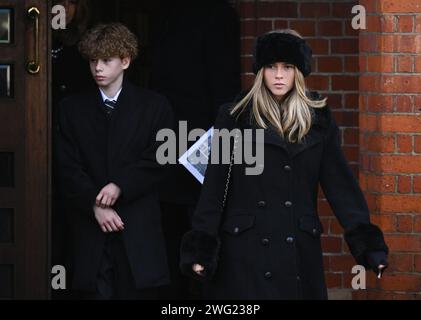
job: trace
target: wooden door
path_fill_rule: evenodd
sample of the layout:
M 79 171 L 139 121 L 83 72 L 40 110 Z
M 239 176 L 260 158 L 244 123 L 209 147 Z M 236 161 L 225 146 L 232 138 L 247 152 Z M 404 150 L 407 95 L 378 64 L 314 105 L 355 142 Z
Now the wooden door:
M 41 0 L 0 0 L 0 299 L 40 299 L 47 298 L 49 294 L 49 269 L 48 256 L 49 238 L 50 182 L 50 129 L 48 81 L 49 65 L 49 42 L 50 24 L 49 1 Z

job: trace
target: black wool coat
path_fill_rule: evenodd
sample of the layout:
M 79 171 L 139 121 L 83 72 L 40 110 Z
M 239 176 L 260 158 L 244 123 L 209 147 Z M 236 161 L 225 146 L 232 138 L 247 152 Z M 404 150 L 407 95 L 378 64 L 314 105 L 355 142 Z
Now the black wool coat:
M 165 250 L 164 238 L 161 228 L 161 220 L 157 188 L 163 177 L 163 167 L 156 162 L 156 151 L 160 144 L 156 142 L 156 133 L 163 128 L 171 128 L 173 121 L 171 107 L 164 97 L 150 91 L 138 88 L 125 80 L 112 119 L 107 118 L 99 89 L 64 99 L 60 111 L 60 134 L 58 144 L 59 170 L 61 187 L 66 203 L 72 230 L 72 266 L 74 274 L 73 289 L 95 291 L 96 278 L 107 234 L 103 233 L 94 216 L 93 207 L 97 195 L 104 186 L 112 182 L 121 188 L 122 193 L 114 208 L 125 224 L 125 229 L 121 232 L 137 289 L 163 285 L 169 283 L 169 276 Z
M 205 298 L 212 299 L 327 299 L 327 293 L 324 275 L 321 242 L 322 227 L 317 210 L 318 187 L 319 183 L 338 220 L 345 230 L 345 238 L 357 262 L 369 268 L 366 255 L 371 252 L 388 251 L 382 233 L 378 227 L 370 223 L 368 207 L 360 187 L 349 166 L 340 146 L 340 133 L 328 107 L 312 110 L 312 125 L 303 143 L 286 143 L 272 127 L 264 130 L 264 160 L 263 173 L 259 175 L 245 175 L 245 164 L 233 164 L 226 206 L 222 211 L 222 205 L 229 164 L 209 164 L 199 202 L 193 218 L 193 229 L 183 237 L 180 267 L 187 274 L 202 279 L 190 270 L 193 263 L 202 264 L 205 268 Z M 250 106 L 237 121 L 229 114 L 231 105 L 221 106 L 215 128 L 242 129 L 253 128 L 250 121 Z

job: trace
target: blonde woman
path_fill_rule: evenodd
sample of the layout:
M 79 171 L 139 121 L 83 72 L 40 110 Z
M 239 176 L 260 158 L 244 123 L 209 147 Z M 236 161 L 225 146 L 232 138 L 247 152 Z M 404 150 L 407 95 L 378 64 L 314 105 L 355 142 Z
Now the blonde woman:
M 304 78 L 311 73 L 311 49 L 297 32 L 288 29 L 271 32 L 258 37 L 255 47 L 253 68 L 256 76 L 252 89 L 232 104 L 221 107 L 216 123 L 215 128 L 240 129 L 264 129 L 263 149 L 264 153 L 263 172 L 259 175 L 247 175 L 245 170 L 246 164 L 209 164 L 207 170 L 201 196 L 192 221 L 192 230 L 185 234 L 182 242 L 180 267 L 186 273 L 197 279 L 205 280 L 204 297 L 208 299 L 327 299 L 320 235 L 324 232 L 317 211 L 318 187 L 319 183 L 337 218 L 344 229 L 345 239 L 357 263 L 375 271 L 379 277 L 387 266 L 388 249 L 380 229 L 371 223 L 366 201 L 355 177 L 349 167 L 340 146 L 340 132 L 326 103 L 318 94 L 307 92 Z M 258 139 L 253 138 L 253 144 L 259 144 Z

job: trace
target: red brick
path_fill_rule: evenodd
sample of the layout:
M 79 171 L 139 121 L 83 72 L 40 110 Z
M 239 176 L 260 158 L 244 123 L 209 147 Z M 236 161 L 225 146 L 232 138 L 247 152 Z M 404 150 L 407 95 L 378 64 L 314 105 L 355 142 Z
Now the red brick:
M 393 173 L 405 173 L 410 174 L 421 173 L 421 156 L 404 156 L 399 155 L 395 156 L 384 155 L 382 156 L 372 156 L 370 160 L 370 169 L 376 172 Z
M 371 112 L 392 112 L 393 110 L 393 96 L 379 95 L 369 95 L 368 98 L 368 108 L 367 110 Z
M 358 145 L 359 141 L 359 131 L 358 129 L 350 128 L 345 128 L 344 131 L 344 144 L 347 145 Z
M 369 52 L 377 52 L 379 51 L 377 43 L 377 36 L 373 34 L 367 34 L 361 33 L 359 39 L 359 49 L 360 53 Z
M 358 60 L 359 66 L 360 73 L 361 72 L 366 72 L 368 68 L 367 63 L 368 57 L 366 55 L 362 54 L 361 53 L 358 57 L 359 61 Z
M 358 162 L 359 158 L 359 147 L 357 146 L 343 146 L 342 149 L 344 153 L 345 157 L 348 161 L 349 162 Z
M 259 35 L 266 33 L 272 30 L 273 29 L 272 22 L 271 20 L 258 20 L 257 23 L 257 32 L 256 36 Z
M 310 36 L 314 36 L 315 34 L 315 22 L 313 21 L 290 21 L 290 28 L 291 28 L 297 31 L 303 36 L 305 37 Z
M 398 232 L 407 233 L 411 233 L 413 229 L 413 217 L 409 215 L 399 215 L 398 218 L 398 226 L 397 230 Z
M 313 90 L 329 90 L 329 76 L 313 75 L 308 78 L 307 77 L 306 83 L 309 88 Z
M 397 228 L 397 224 L 396 219 L 397 221 L 396 215 L 374 215 L 374 214 L 370 216 L 370 218 L 373 224 L 375 224 L 379 226 L 383 232 L 387 233 L 388 232 L 395 232 Z
M 381 32 L 391 33 L 396 31 L 395 24 L 396 20 L 395 16 L 391 15 L 384 15 L 380 17 Z
M 318 72 L 342 72 L 343 70 L 342 61 L 342 57 L 319 57 L 317 58 L 318 62 Z
M 345 56 L 345 72 L 358 72 L 359 70 L 359 57 L 357 56 Z
M 337 253 L 342 252 L 342 238 L 338 237 L 322 237 L 321 240 L 323 251 L 323 252 L 330 253 Z
M 421 273 L 421 254 L 418 254 L 414 256 L 414 271 L 420 273 Z
M 393 300 L 414 300 L 415 298 L 415 294 L 405 293 L 394 293 L 393 296 Z
M 394 71 L 393 66 L 393 56 L 389 55 L 378 55 L 374 56 L 368 56 L 367 59 L 368 59 L 367 64 L 367 70 L 370 72 L 392 72 Z
M 389 93 L 414 93 L 418 94 L 421 86 L 421 77 L 412 75 L 404 76 L 381 75 L 377 76 L 367 75 L 361 75 L 360 80 L 361 89 L 365 91 L 371 91 Z
M 415 20 L 415 32 L 417 33 L 421 33 L 421 15 L 416 15 Z
M 378 200 L 378 208 L 381 212 L 388 213 L 398 212 L 405 213 L 414 213 L 419 212 L 420 207 L 419 202 L 419 196 L 409 195 L 392 195 L 386 194 L 381 196 Z
M 332 39 L 331 42 L 331 48 L 332 54 L 355 54 L 359 53 L 359 46 L 358 39 Z
M 352 9 L 355 4 L 356 6 L 356 2 L 342 3 L 337 3 L 333 2 L 332 5 L 332 16 L 338 18 L 349 18 L 354 16 L 353 12 L 352 14 Z
M 407 33 L 413 32 L 414 22 L 414 16 L 399 16 L 397 17 L 398 21 L 398 28 L 397 30 L 398 32 Z
M 415 106 L 416 112 L 421 111 L 421 95 L 417 95 L 416 97 L 415 95 Z
M 307 39 L 306 41 L 311 47 L 313 51 L 313 54 L 318 55 L 328 54 L 328 40 L 324 39 Z
M 417 153 L 421 153 L 421 136 L 415 136 L 415 146 L 414 146 L 416 154 Z
M 244 20 L 246 21 L 241 21 L 241 33 L 242 37 L 248 37 L 255 36 L 256 34 L 256 21 L 254 20 Z
M 242 72 L 244 73 L 248 73 L 252 72 L 252 64 L 253 58 L 251 57 L 243 57 L 241 58 L 242 66 Z
M 343 108 L 342 98 L 342 94 L 327 93 L 326 96 L 328 99 L 327 101 L 331 109 L 339 109 Z
M 377 6 L 377 1 L 369 0 L 360 0 L 359 3 L 361 5 L 366 9 L 366 13 L 378 13 Z
M 394 37 L 394 51 L 402 53 L 417 53 L 421 52 L 421 35 L 397 35 L 395 36 Z
M 350 93 L 348 94 L 344 94 L 345 103 L 344 108 L 345 109 L 351 109 L 358 110 L 359 106 L 359 96 L 358 94 L 354 94 Z
M 294 2 L 258 2 L 258 17 L 261 18 L 271 17 L 275 18 L 284 17 L 290 18 L 297 17 L 298 12 L 297 8 L 297 4 Z
M 414 60 L 414 58 L 410 56 L 397 56 L 396 59 L 397 72 L 413 72 Z
M 240 4 L 240 10 L 239 8 L 241 18 L 254 18 L 255 16 L 255 9 L 256 11 L 255 3 L 253 2 L 247 2 L 241 1 Z
M 321 216 L 333 216 L 333 213 L 331 208 L 329 204 L 326 200 L 322 200 L 318 199 L 318 211 Z
M 379 51 L 385 53 L 395 53 L 396 49 L 395 48 L 395 40 L 397 39 L 396 36 L 390 35 L 378 35 L 377 37 L 376 35 L 377 46 L 376 46 Z
M 274 29 L 283 29 L 288 28 L 288 21 L 286 20 L 275 20 L 275 25 Z
M 353 36 L 358 37 L 359 35 L 359 29 L 354 29 L 352 26 L 351 20 L 345 20 L 344 23 L 345 36 Z
M 414 176 L 413 179 L 413 192 L 416 193 L 421 193 L 421 176 Z
M 245 90 L 250 89 L 252 86 L 254 82 L 255 76 L 253 75 L 243 75 L 245 74 L 241 75 L 242 89 Z
M 300 10 L 300 17 L 304 18 L 309 17 L 325 17 L 330 15 L 330 11 L 329 4 L 327 3 L 301 3 Z
M 415 216 L 414 221 L 414 232 L 417 233 L 421 233 L 421 216 L 417 215 L 419 216 Z
M 415 62 L 415 72 L 420 73 L 421 73 L 421 56 L 419 55 L 415 57 L 414 56 Z M 421 21 L 420 22 L 421 24 Z
M 419 291 L 421 287 L 421 276 L 417 275 L 405 274 L 387 274 L 381 279 L 383 280 L 378 282 L 378 287 L 385 290 L 392 291 L 396 291 L 415 292 Z
M 340 224 L 337 219 L 330 219 L 330 223 L 329 234 L 332 235 L 342 235 L 344 230 Z
M 367 296 L 366 300 L 394 300 L 394 294 L 390 292 L 378 291 L 374 291 L 370 290 L 367 292 Z
M 397 138 L 397 147 L 398 153 L 410 153 L 413 151 L 413 147 L 412 136 L 399 135 Z
M 318 35 L 321 36 L 338 36 L 343 35 L 343 21 L 331 20 L 327 20 L 329 21 L 320 21 L 318 24 Z
M 390 254 L 388 258 L 389 262 L 389 267 L 387 271 L 390 272 L 412 272 L 414 268 L 414 255 L 410 254 Z
M 353 257 L 349 255 L 341 255 L 339 256 L 332 256 L 330 257 L 330 261 L 331 271 L 338 272 L 343 271 L 341 272 L 351 273 L 353 267 L 356 263 Z
M 385 240 L 391 251 L 400 252 L 420 252 L 421 250 L 421 236 L 413 235 L 389 235 L 385 234 Z
M 254 39 L 250 38 L 248 39 L 241 39 L 241 51 L 243 55 L 250 54 L 254 53 L 253 52 Z
M 373 16 L 367 16 L 366 19 L 366 31 L 369 32 L 380 32 L 384 31 L 381 29 L 381 23 L 380 19 L 381 17 L 377 15 Z
M 385 175 L 369 175 L 367 178 L 367 186 L 369 191 L 373 192 L 388 193 L 392 193 L 394 192 L 396 187 L 395 176 Z
M 359 114 L 359 120 L 360 130 L 363 132 L 367 131 L 368 132 L 377 131 L 378 129 L 378 124 L 379 120 L 378 119 L 379 117 L 375 115 L 365 114 Z
M 358 119 L 359 115 L 358 112 L 354 112 L 344 111 L 345 112 L 339 111 L 341 112 L 336 112 L 335 111 L 334 116 L 338 125 L 341 126 L 350 127 L 359 125 L 358 124 Z
M 391 132 L 414 133 L 421 133 L 421 125 L 420 127 L 421 119 L 421 115 L 408 116 L 402 115 L 383 115 L 379 117 L 378 129 L 383 132 Z
M 399 112 L 405 112 L 407 113 L 412 112 L 414 104 L 414 100 L 413 97 L 404 95 L 406 96 L 397 96 L 396 99 L 396 111 Z
M 327 273 L 326 272 L 325 277 L 326 285 L 329 289 L 342 287 L 342 276 L 341 274 Z
M 335 90 L 343 90 L 358 91 L 359 87 L 359 81 L 358 76 L 345 76 L 339 75 L 341 76 L 332 76 L 332 89 Z
M 393 136 L 372 135 L 367 137 L 367 148 L 372 152 L 393 153 L 395 149 L 395 141 L 394 136 Z
M 419 0 L 407 0 L 403 1 L 389 0 L 381 0 L 383 1 L 379 1 L 379 11 L 386 13 L 417 13 L 421 12 L 421 4 Z

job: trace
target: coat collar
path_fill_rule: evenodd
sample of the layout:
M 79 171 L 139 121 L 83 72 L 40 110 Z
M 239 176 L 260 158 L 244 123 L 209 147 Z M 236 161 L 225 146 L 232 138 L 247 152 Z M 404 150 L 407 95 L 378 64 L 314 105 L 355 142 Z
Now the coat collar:
M 291 158 L 294 157 L 303 151 L 323 141 L 325 135 L 330 123 L 330 111 L 328 106 L 321 108 L 311 108 L 312 116 L 312 124 L 310 129 L 301 143 L 289 143 L 279 135 L 274 127 L 270 123 L 267 129 L 264 130 L 264 143 L 276 146 L 282 148 Z M 252 124 L 250 116 L 251 108 L 251 103 L 246 108 L 246 110 L 240 116 L 237 121 L 237 125 L 242 129 L 253 129 L 257 128 L 256 125 Z M 317 98 L 319 97 L 312 96 L 312 98 Z M 255 135 L 253 135 L 253 139 L 255 139 Z M 313 95 L 315 93 L 309 93 Z

